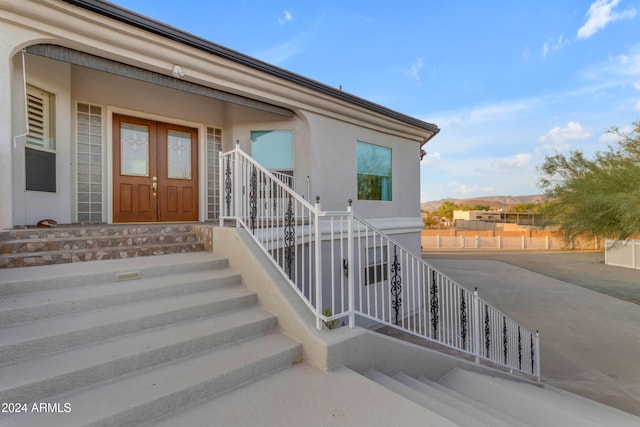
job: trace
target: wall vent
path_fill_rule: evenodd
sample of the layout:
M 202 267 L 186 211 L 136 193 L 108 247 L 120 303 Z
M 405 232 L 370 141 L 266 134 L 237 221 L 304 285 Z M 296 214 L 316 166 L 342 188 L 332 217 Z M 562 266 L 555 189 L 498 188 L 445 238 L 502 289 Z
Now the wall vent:
M 116 277 L 116 281 L 136 280 L 141 278 L 141 275 L 139 271 L 134 271 L 132 272 L 125 272 L 117 273 Z

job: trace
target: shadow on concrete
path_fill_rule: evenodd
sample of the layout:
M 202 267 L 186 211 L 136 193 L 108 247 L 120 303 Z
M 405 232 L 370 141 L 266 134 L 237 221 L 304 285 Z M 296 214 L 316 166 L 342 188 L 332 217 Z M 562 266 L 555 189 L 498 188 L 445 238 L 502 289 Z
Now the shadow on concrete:
M 425 260 L 436 259 L 465 260 L 484 260 L 499 261 L 556 279 L 640 305 L 640 270 L 606 265 L 604 261 L 605 257 L 603 251 L 539 251 L 471 250 L 443 250 L 425 251 L 421 254 Z

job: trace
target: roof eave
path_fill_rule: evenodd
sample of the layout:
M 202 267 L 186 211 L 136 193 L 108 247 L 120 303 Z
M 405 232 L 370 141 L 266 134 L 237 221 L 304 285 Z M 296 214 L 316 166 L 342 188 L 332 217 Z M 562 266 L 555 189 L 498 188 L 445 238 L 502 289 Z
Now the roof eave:
M 248 56 L 171 26 L 108 2 L 97 0 L 61 0 L 67 3 L 115 20 L 202 51 L 234 62 L 319 92 L 399 121 L 430 132 L 430 136 L 424 140 L 423 145 L 436 135 L 440 130 L 436 125 L 407 115 L 345 92 L 314 80 L 272 65 L 260 60 Z

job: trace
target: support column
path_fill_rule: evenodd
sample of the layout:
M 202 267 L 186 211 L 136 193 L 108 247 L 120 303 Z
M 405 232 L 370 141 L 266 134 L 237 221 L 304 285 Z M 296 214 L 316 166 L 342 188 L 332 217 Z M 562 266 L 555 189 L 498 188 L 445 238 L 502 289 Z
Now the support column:
M 476 327 L 473 334 L 474 338 L 474 347 L 473 352 L 475 356 L 475 362 L 478 363 L 480 362 L 481 348 L 481 338 L 483 331 L 482 325 L 482 321 L 480 309 L 478 290 L 477 286 L 474 290 L 473 299 L 473 317 L 474 315 L 473 325 Z
M 353 266 L 355 265 L 354 252 L 354 239 L 353 226 L 354 216 L 352 206 L 352 200 L 349 198 L 347 211 L 349 212 L 348 225 L 347 229 L 348 237 L 347 249 L 348 257 L 347 265 L 348 271 L 348 297 L 349 319 L 349 328 L 355 328 L 355 288 L 354 271 Z
M 316 195 L 314 226 L 315 261 L 315 293 L 316 329 L 320 332 L 322 329 L 322 320 L 320 316 L 323 312 L 323 291 L 322 268 L 323 268 L 321 251 L 322 251 L 320 224 L 319 215 L 317 214 L 321 212 L 320 197 Z
M 13 203 L 14 203 L 12 191 L 13 183 L 13 164 L 12 160 L 14 151 L 13 142 L 13 136 L 25 133 L 24 118 L 14 117 L 12 110 L 12 101 L 17 97 L 19 92 L 16 90 L 12 90 L 12 63 L 11 53 L 8 49 L 8 46 L 0 46 L 0 87 L 0 93 L 7 95 L 5 96 L 0 96 L 0 201 L 0 229 L 13 227 Z M 22 146 L 24 137 L 22 138 L 17 138 L 17 145 Z

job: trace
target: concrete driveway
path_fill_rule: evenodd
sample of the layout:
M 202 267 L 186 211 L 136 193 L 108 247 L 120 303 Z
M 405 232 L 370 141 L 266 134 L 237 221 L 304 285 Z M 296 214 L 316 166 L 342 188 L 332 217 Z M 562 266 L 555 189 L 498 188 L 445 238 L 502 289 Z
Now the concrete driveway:
M 640 271 L 603 265 L 603 252 L 505 252 L 447 251 L 443 252 L 423 252 L 423 258 L 462 285 L 469 288 L 478 287 L 481 297 L 530 329 L 539 329 L 541 336 L 541 369 L 544 382 L 587 397 L 640 416 L 640 305 Z

